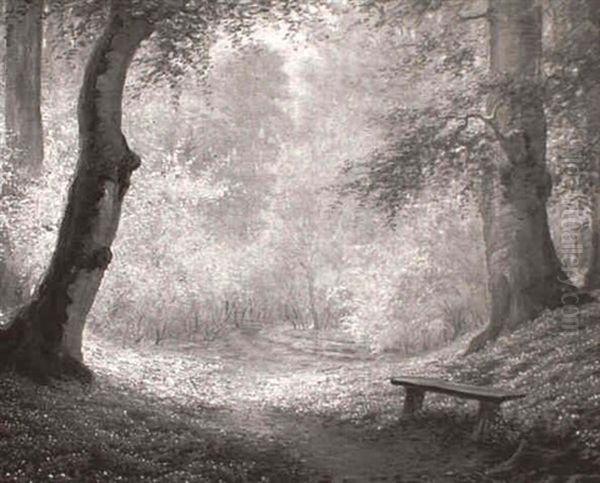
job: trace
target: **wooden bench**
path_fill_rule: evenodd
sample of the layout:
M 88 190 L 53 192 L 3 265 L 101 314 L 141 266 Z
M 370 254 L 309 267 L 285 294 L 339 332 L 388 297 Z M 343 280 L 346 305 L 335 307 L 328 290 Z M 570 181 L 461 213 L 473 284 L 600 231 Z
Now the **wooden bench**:
M 480 401 L 478 419 L 473 435 L 476 440 L 480 440 L 489 429 L 493 422 L 501 418 L 501 404 L 507 401 L 519 399 L 525 397 L 526 393 L 514 392 L 498 388 L 477 386 L 451 382 L 433 378 L 421 377 L 395 377 L 390 379 L 393 385 L 403 386 L 406 391 L 403 414 L 409 416 L 421 409 L 426 392 L 435 392 L 449 395 L 465 399 L 474 399 Z

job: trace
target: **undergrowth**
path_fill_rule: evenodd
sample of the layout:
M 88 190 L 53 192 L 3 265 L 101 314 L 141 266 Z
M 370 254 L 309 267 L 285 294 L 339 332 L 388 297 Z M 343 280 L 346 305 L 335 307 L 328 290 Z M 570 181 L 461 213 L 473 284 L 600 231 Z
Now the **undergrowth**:
M 492 346 L 480 353 L 454 360 L 446 365 L 447 374 L 453 379 L 475 383 L 503 386 L 527 392 L 527 396 L 524 400 L 508 405 L 506 412 L 509 427 L 505 434 L 508 440 L 526 439 L 554 450 L 568 452 L 570 459 L 577 458 L 579 467 L 600 469 L 600 359 L 600 304 L 595 302 L 579 308 L 577 327 L 558 310 L 545 312 L 542 316 L 507 336 L 501 338 Z
M 272 441 L 255 437 L 251 440 L 238 433 L 206 427 L 205 419 L 214 417 L 214 410 L 198 407 L 192 411 L 184 412 L 147 397 L 138 397 L 104 381 L 86 387 L 69 383 L 57 383 L 50 387 L 39 387 L 17 376 L 5 374 L 0 377 L 0 481 L 155 481 L 234 482 L 257 481 L 302 481 L 299 465 L 282 446 Z
M 97 377 L 89 388 L 62 382 L 41 388 L 10 374 L 0 375 L 0 476 L 9 481 L 72 481 L 138 481 L 306 481 L 312 466 L 297 449 L 306 432 L 323 432 L 323 438 L 343 434 L 351 453 L 336 440 L 326 448 L 339 473 L 354 455 L 414 450 L 419 456 L 395 456 L 396 466 L 409 465 L 414 474 L 422 474 L 434 481 L 551 481 L 579 473 L 600 474 L 600 415 L 599 380 L 600 303 L 596 302 L 580 307 L 578 331 L 564 321 L 560 311 L 548 312 L 475 355 L 463 357 L 468 335 L 444 349 L 402 360 L 395 354 L 376 355 L 362 351 L 350 340 L 335 334 L 307 336 L 305 331 L 282 330 L 250 334 L 234 333 L 227 339 L 208 346 L 195 344 L 126 348 L 92 337 L 87 340 L 85 357 Z M 403 392 L 389 383 L 389 376 L 419 375 L 526 391 L 527 398 L 502 405 L 505 423 L 477 447 L 469 440 L 477 412 L 476 403 L 428 393 L 422 413 L 412 422 L 401 419 Z M 529 443 L 528 458 L 499 479 L 486 472 L 508 458 L 523 439 Z M 435 470 L 446 457 L 444 472 Z M 454 476 L 435 480 L 448 471 Z M 307 452 L 320 450 L 304 445 Z

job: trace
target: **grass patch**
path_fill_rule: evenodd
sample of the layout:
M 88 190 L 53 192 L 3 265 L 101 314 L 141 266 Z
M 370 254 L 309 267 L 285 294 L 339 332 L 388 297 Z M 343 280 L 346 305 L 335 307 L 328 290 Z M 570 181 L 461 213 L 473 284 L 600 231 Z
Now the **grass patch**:
M 224 481 L 228 482 L 263 481 L 303 481 L 300 465 L 280 446 L 271 441 L 254 437 L 249 439 L 238 433 L 207 428 L 203 421 L 215 417 L 209 410 L 197 410 L 193 417 L 178 412 L 176 408 L 148 397 L 123 393 L 122 388 L 111 387 L 106 381 L 95 382 L 91 387 L 64 383 L 41 387 L 13 374 L 2 374 L 0 378 L 0 480 L 5 481 L 132 481 Z M 226 415 L 218 414 L 219 421 L 226 421 Z
M 600 473 L 600 361 L 598 357 L 600 334 L 600 302 L 581 307 L 579 331 L 564 331 L 559 312 L 548 312 L 477 354 L 462 356 L 468 337 L 442 350 L 406 359 L 390 353 L 375 357 L 356 352 L 356 357 L 342 362 L 325 342 L 326 351 L 316 353 L 313 341 L 301 336 L 282 345 L 270 334 L 238 335 L 213 349 L 188 347 L 183 352 L 173 348 L 150 347 L 124 348 L 93 338 L 87 342 L 86 359 L 97 376 L 91 386 L 60 382 L 39 387 L 11 373 L 0 376 L 0 480 L 5 481 L 139 481 L 317 481 L 321 478 L 346 476 L 351 468 L 355 482 L 382 475 L 425 477 L 432 481 L 502 481 L 488 476 L 487 471 L 509 457 L 523 438 L 531 444 L 526 463 L 502 478 L 508 482 L 542 481 L 551 474 L 559 478 L 577 473 Z M 468 440 L 477 415 L 477 403 L 428 393 L 423 413 L 413 421 L 401 420 L 403 391 L 389 384 L 390 376 L 420 375 L 478 384 L 486 384 L 528 392 L 526 399 L 503 405 L 505 422 L 485 444 L 477 446 Z

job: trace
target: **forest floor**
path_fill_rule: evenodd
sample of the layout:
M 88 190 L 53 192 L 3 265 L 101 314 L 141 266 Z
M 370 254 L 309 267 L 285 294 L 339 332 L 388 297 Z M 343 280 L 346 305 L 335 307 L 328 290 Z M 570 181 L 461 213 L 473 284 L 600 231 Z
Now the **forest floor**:
M 378 358 L 352 344 L 339 334 L 315 334 L 281 329 L 256 332 L 239 331 L 207 347 L 199 344 L 127 348 L 91 336 L 87 341 L 85 358 L 97 377 L 91 385 L 63 382 L 39 387 L 12 374 L 0 375 L 0 481 L 249 481 L 380 482 L 599 481 L 592 479 L 573 479 L 573 475 L 600 473 L 600 394 L 600 303 L 583 306 L 577 331 L 565 330 L 556 314 L 549 313 L 484 352 L 467 358 L 460 356 L 466 339 L 440 351 L 407 359 L 389 354 Z M 418 374 L 527 390 L 527 399 L 505 405 L 506 424 L 492 441 L 477 444 L 470 440 L 477 404 L 435 395 L 428 396 L 423 413 L 411 420 L 401 419 L 403 391 L 389 384 L 390 375 Z M 507 459 L 524 437 L 534 446 L 516 466 L 498 472 L 498 464 Z

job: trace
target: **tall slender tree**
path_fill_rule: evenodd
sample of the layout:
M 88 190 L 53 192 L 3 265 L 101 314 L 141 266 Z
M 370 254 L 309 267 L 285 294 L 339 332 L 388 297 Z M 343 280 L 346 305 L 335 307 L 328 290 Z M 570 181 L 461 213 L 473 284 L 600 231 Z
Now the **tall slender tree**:
M 41 111 L 41 73 L 43 0 L 7 0 L 5 4 L 6 38 L 5 73 L 5 120 L 6 138 L 9 157 L 5 169 L 14 175 L 2 187 L 2 195 L 9 195 L 18 192 L 17 188 L 31 178 L 39 177 L 43 162 L 43 133 Z M 0 234 L 0 305 L 6 309 L 18 303 L 19 297 L 18 277 L 9 261 L 11 257 L 11 238 L 5 227 Z
M 6 26 L 6 50 L 5 73 L 6 78 L 5 101 L 5 123 L 8 134 L 7 141 L 11 152 L 15 171 L 29 176 L 39 174 L 43 163 L 43 135 L 41 111 L 41 69 L 43 0 L 7 0 L 5 4 Z

